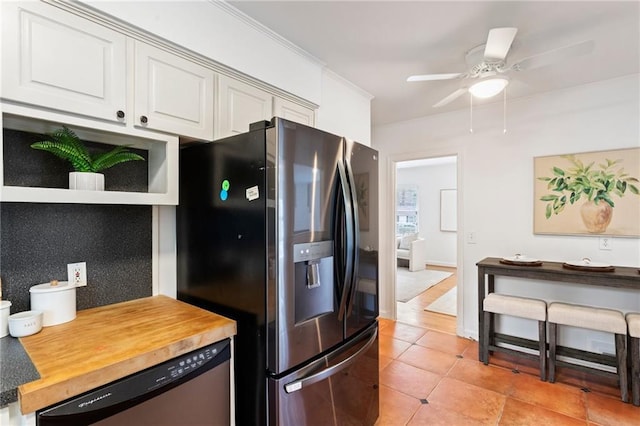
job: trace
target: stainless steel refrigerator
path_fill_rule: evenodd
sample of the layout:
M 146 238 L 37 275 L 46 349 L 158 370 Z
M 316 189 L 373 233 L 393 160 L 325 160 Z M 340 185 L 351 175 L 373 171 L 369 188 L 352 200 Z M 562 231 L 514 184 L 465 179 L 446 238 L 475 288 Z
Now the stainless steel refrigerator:
M 237 425 L 373 425 L 378 417 L 378 260 L 377 191 L 378 173 L 377 152 L 371 148 L 313 128 L 278 118 L 252 124 L 249 132 L 212 142 L 185 145 L 180 152 L 180 199 L 177 211 L 178 298 L 237 320 L 238 332 L 234 342 L 235 409 Z

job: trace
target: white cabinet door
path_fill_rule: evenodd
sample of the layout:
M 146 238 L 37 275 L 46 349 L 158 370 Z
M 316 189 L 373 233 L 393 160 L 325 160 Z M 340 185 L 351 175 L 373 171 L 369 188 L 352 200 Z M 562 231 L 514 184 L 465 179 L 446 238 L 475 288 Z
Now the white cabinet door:
M 276 97 L 274 100 L 274 115 L 285 119 L 313 127 L 315 123 L 314 117 L 314 111 L 310 109 L 290 101 Z
M 213 140 L 214 72 L 209 69 L 162 50 L 138 41 L 135 41 L 135 113 L 134 124 L 138 126 L 204 140 Z
M 273 97 L 270 93 L 223 75 L 219 75 L 218 78 L 216 126 L 216 139 L 246 132 L 249 130 L 249 124 L 262 120 L 270 120 L 273 115 L 273 111 L 272 107 Z
M 44 3 L 36 2 L 2 2 L 2 98 L 25 103 L 112 121 L 124 121 L 126 90 L 126 39 L 124 35 Z

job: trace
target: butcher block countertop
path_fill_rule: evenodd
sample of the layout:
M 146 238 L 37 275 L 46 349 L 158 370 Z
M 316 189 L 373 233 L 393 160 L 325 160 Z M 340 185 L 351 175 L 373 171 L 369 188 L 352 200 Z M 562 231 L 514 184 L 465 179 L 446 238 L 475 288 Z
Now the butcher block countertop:
M 216 314 L 165 296 L 154 296 L 121 303 L 79 311 L 75 319 L 67 323 L 43 328 L 41 332 L 21 339 L 22 344 L 42 378 L 17 387 L 22 413 L 27 414 L 189 352 L 232 336 L 236 334 L 236 322 Z

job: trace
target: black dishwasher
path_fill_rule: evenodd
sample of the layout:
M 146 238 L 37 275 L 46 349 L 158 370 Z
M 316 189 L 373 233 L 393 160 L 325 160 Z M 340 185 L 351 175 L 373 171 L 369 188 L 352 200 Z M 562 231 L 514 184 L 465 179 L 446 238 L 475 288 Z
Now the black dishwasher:
M 95 389 L 81 395 L 36 412 L 36 424 L 41 426 L 58 425 L 183 425 L 230 425 L 230 339 L 225 340 L 202 348 Z

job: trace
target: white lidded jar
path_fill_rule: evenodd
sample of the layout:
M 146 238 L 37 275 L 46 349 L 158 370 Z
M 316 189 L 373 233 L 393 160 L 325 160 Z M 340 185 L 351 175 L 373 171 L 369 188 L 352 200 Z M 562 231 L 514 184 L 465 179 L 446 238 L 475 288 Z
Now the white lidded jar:
M 8 319 L 10 315 L 10 309 L 11 305 L 12 305 L 10 301 L 0 300 L 0 338 L 1 338 L 7 335 L 9 331 L 8 324 Z
M 61 324 L 73 320 L 76 316 L 76 287 L 71 285 L 66 281 L 55 281 L 36 285 L 30 288 L 30 295 L 31 309 L 43 312 L 43 326 L 51 326 Z

